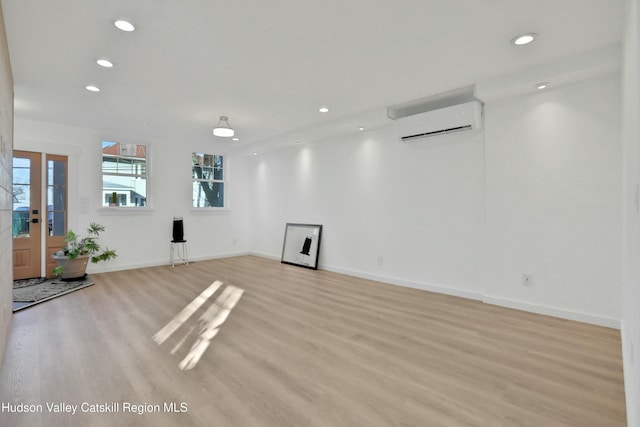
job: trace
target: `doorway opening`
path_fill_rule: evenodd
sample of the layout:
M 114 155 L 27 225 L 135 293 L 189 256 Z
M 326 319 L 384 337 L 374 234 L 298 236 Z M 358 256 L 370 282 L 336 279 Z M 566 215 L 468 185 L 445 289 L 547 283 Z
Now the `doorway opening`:
M 53 277 L 52 271 L 56 264 L 51 255 L 63 247 L 67 228 L 68 192 L 68 158 L 65 156 L 15 150 L 13 154 L 12 228 L 13 240 L 13 280 Z

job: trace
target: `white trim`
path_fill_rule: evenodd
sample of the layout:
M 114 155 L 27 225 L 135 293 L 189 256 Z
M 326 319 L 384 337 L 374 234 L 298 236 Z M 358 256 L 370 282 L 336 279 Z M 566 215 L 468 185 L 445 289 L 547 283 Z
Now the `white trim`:
M 476 300 L 482 300 L 482 294 L 466 290 L 416 282 L 400 279 L 370 274 L 358 271 L 331 266 L 324 264 L 319 264 L 318 268 L 324 270 L 346 275 L 380 282 L 410 288 L 417 289 Z M 277 256 L 260 252 L 250 251 L 249 255 L 280 261 L 282 256 Z
M 170 266 L 170 261 L 168 252 L 169 248 L 167 248 L 167 258 L 165 259 L 143 262 L 127 264 L 123 265 L 121 264 L 114 266 L 108 262 L 97 265 L 90 264 L 87 269 L 87 274 L 94 274 L 111 272 L 144 268 L 162 266 Z M 238 252 L 234 253 L 217 254 L 195 257 L 189 257 L 189 263 L 200 261 L 241 256 L 249 255 L 249 252 Z
M 221 183 L 223 186 L 223 207 L 201 207 L 193 206 L 193 192 L 191 195 L 191 204 L 190 208 L 192 213 L 219 214 L 225 214 L 230 212 L 229 197 L 230 166 L 230 160 L 226 152 L 222 153 L 213 153 L 202 151 L 192 151 L 192 155 L 197 154 L 218 156 L 223 158 L 223 180 L 213 179 L 209 180 L 205 179 L 197 179 L 191 178 L 192 188 L 193 190 L 193 182 L 202 182 Z M 191 160 L 190 171 L 192 175 L 193 172 L 193 157 Z
M 252 251 L 249 251 L 248 255 L 256 256 L 259 257 L 273 260 L 277 261 L 281 261 L 281 255 L 277 256 L 265 253 Z
M 136 214 L 149 214 L 154 207 L 155 199 L 154 201 L 153 180 L 153 144 L 149 142 L 138 142 L 134 139 L 130 138 L 123 138 L 128 142 L 121 142 L 122 138 L 101 137 L 99 143 L 99 151 L 98 149 L 100 170 L 99 171 L 99 190 L 98 194 L 102 194 L 104 190 L 104 178 L 105 174 L 102 169 L 103 165 L 104 156 L 102 145 L 105 142 L 111 142 L 121 144 L 132 144 L 145 146 L 145 166 L 146 172 L 144 177 L 146 190 L 146 206 L 128 206 L 116 207 L 103 205 L 104 199 L 102 198 L 99 199 L 97 209 L 100 215 L 104 215 L 113 214 L 117 215 Z M 107 210 L 115 210 L 119 207 L 121 211 L 109 212 Z M 119 174 L 108 174 L 106 175 L 119 176 Z M 130 176 L 139 176 L 131 174 Z
M 539 314 L 570 320 L 617 329 L 621 329 L 621 320 L 610 318 L 559 308 L 535 304 L 503 298 L 484 296 L 483 301 L 485 303 L 524 311 Z
M 617 329 L 620 329 L 621 321 L 618 319 L 610 318 L 553 307 L 539 305 L 518 301 L 488 296 L 481 293 L 438 285 L 411 281 L 395 278 L 371 274 L 358 271 L 320 264 L 319 269 L 394 285 L 417 289 L 465 298 L 480 301 L 484 303 L 565 319 Z M 250 252 L 248 254 L 279 261 L 281 257 L 258 252 Z
M 101 207 L 97 209 L 98 214 L 102 216 L 113 215 L 150 215 L 154 213 L 154 209 L 149 207 L 120 207 L 114 206 L 112 207 Z
M 347 275 L 367 279 L 393 285 L 410 288 L 465 298 L 475 300 L 482 300 L 482 294 L 467 290 L 437 285 L 433 284 L 416 282 L 395 278 L 370 274 L 358 271 L 320 264 L 318 268 L 325 270 Z
M 319 269 L 380 282 L 393 285 L 416 289 L 475 300 L 485 303 L 563 319 L 575 321 L 621 330 L 621 320 L 594 315 L 553 307 L 534 304 L 502 298 L 487 296 L 480 293 L 466 290 L 438 285 L 416 282 L 400 279 L 370 274 L 358 271 L 320 264 Z M 99 267 L 91 266 L 89 273 L 99 273 L 157 266 L 169 265 L 169 260 L 163 260 L 125 265 L 119 265 L 115 268 L 107 266 Z M 277 261 L 281 261 L 281 256 L 252 251 L 202 256 L 188 259 L 190 262 L 249 255 Z M 623 357 L 625 353 L 625 342 L 623 338 Z M 624 339 L 624 331 L 621 332 Z
M 219 215 L 230 214 L 231 210 L 228 208 L 222 207 L 224 208 L 216 207 L 202 207 L 198 208 L 194 207 L 191 207 L 190 210 L 192 214 L 199 215 Z

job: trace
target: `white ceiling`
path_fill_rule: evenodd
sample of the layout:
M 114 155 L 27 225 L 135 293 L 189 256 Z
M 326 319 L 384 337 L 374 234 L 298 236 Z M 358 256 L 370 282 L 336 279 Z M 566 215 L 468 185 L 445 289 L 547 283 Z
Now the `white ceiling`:
M 318 1 L 292 0 L 1 0 L 15 85 L 15 116 L 99 129 L 109 135 L 130 135 L 152 140 L 205 142 L 216 139 L 210 132 L 220 116 L 225 114 L 241 139 L 238 146 L 276 140 L 305 139 L 305 134 L 339 122 L 344 130 L 365 126 L 385 115 L 385 107 L 485 81 L 500 87 L 500 79 L 521 70 L 544 69 L 543 65 L 605 49 L 620 44 L 623 0 L 326 0 Z M 514 36 L 530 31 L 541 35 L 534 43 L 520 48 L 509 43 Z M 112 24 L 117 18 L 127 18 L 138 27 L 132 34 L 119 31 Z M 111 70 L 98 67 L 94 61 L 104 56 L 116 64 Z M 88 84 L 98 85 L 103 91 L 92 94 L 83 88 Z M 324 104 L 331 110 L 324 115 L 317 111 Z M 529 73 L 530 78 L 544 78 L 542 73 Z

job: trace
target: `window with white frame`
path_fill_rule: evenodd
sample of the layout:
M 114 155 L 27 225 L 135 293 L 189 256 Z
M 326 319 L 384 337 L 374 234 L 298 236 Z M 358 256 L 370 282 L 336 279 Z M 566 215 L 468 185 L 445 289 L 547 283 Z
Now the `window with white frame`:
M 147 193 L 148 185 L 147 168 L 148 170 L 147 146 L 138 144 L 127 144 L 110 141 L 102 141 L 102 206 L 135 207 L 143 207 L 148 205 Z
M 224 195 L 225 180 L 224 169 L 224 161 L 222 155 L 198 153 L 193 152 L 192 155 L 192 207 L 199 208 L 204 207 L 225 208 Z

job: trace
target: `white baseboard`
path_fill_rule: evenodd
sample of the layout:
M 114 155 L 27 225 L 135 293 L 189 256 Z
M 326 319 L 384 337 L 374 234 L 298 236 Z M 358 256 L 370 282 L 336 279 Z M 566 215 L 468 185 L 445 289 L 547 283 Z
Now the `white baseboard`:
M 478 292 L 425 283 L 422 283 L 378 275 L 337 267 L 330 266 L 325 264 L 320 264 L 319 269 L 394 285 L 401 286 L 471 299 L 481 301 L 485 303 L 524 311 L 544 315 L 617 329 L 620 329 L 620 320 L 563 309 L 547 306 L 538 305 L 520 301 L 488 296 Z M 249 254 L 269 259 L 280 260 L 280 256 L 257 252 L 250 252 Z
M 279 261 L 281 260 L 281 255 L 274 255 L 260 252 L 250 251 L 248 254 L 250 255 L 268 259 Z
M 570 320 L 612 328 L 616 329 L 620 329 L 621 325 L 620 319 L 615 319 L 579 312 L 553 307 L 540 305 L 519 301 L 502 298 L 487 296 L 482 299 L 485 303 L 529 312 L 539 314 Z
M 432 292 L 454 296 L 476 300 L 482 300 L 482 294 L 467 290 L 442 286 L 426 283 L 422 283 L 395 278 L 371 274 L 358 271 L 325 265 L 320 265 L 319 268 L 325 270 L 347 275 L 357 277 L 389 284 Z
M 418 282 L 372 274 L 354 270 L 320 264 L 319 269 L 394 285 L 481 301 L 485 303 L 544 315 L 617 329 L 621 328 L 621 319 L 615 319 L 553 307 L 485 295 L 478 292 L 444 286 Z M 160 260 L 156 261 L 121 265 L 111 267 L 106 264 L 100 267 L 90 266 L 88 273 L 98 273 L 168 265 L 168 260 Z M 281 260 L 282 256 L 253 251 L 243 252 L 207 255 L 189 259 L 193 262 L 232 257 L 250 255 L 277 261 Z
M 170 265 L 170 261 L 167 259 L 149 261 L 127 264 L 120 264 L 111 266 L 107 263 L 96 266 L 90 264 L 87 269 L 87 274 L 93 274 L 135 269 Z M 190 262 L 205 261 L 215 259 L 249 255 L 249 252 L 244 251 L 242 252 L 219 254 L 215 254 L 190 258 L 189 259 Z

